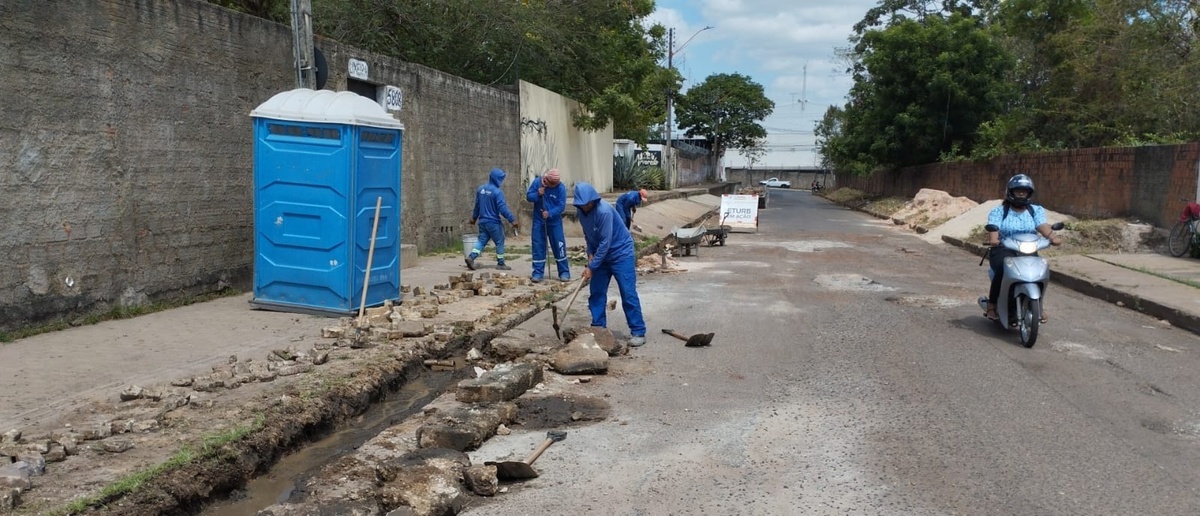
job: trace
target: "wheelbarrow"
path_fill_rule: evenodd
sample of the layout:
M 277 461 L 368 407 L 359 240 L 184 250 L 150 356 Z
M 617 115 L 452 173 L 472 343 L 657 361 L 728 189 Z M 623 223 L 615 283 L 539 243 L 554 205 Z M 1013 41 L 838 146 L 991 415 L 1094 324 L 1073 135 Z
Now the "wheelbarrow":
M 722 225 L 716 228 L 708 228 L 703 238 L 708 245 L 710 247 L 718 245 L 723 246 L 730 230 L 732 226 Z
M 672 230 L 672 234 L 681 250 L 683 256 L 691 256 L 694 250 L 698 257 L 698 246 L 707 234 L 708 230 L 703 225 L 695 228 L 681 228 L 677 227 Z

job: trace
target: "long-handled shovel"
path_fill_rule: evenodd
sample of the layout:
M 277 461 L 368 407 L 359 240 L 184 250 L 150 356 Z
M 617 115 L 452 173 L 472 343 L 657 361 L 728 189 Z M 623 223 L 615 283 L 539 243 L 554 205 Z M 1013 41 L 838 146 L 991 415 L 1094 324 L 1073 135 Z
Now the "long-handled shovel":
M 702 347 L 709 346 L 715 334 L 713 333 L 701 334 L 697 334 L 687 337 L 669 329 L 662 329 L 662 333 L 670 335 L 678 339 L 685 341 L 685 347 Z
M 564 320 L 565 319 L 575 299 L 582 288 L 587 281 L 581 280 L 573 292 L 563 313 Z M 562 338 L 558 316 L 558 310 L 557 305 L 551 304 L 553 320 L 553 328 L 555 331 L 556 336 L 560 341 Z
M 367 298 L 367 292 L 370 281 L 372 264 L 381 209 L 382 198 L 380 195 L 377 199 L 371 236 L 364 277 L 360 306 L 356 323 L 356 337 L 361 337 L 361 333 L 365 325 L 365 305 Z
M 485 462 L 485 464 L 497 467 L 497 478 L 500 480 L 521 480 L 539 477 L 539 475 L 536 470 L 532 469 L 532 465 L 542 453 L 548 449 L 552 443 L 566 439 L 566 431 L 549 431 L 546 438 L 532 454 L 524 461 Z

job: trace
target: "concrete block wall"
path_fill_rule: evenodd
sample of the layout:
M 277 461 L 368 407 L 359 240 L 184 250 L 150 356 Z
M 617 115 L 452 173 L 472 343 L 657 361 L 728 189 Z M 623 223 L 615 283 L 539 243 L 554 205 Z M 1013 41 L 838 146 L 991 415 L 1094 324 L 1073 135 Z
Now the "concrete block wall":
M 199 2 L 108 0 L 5 0 L 0 6 L 5 29 L 0 32 L 0 91 L 5 91 L 5 116 L 0 117 L 0 213 L 0 252 L 10 263 L 0 270 L 0 328 L 102 305 L 139 304 L 162 293 L 210 291 L 222 282 L 242 282 L 250 275 L 251 222 L 251 154 L 248 111 L 291 80 L 290 70 L 271 64 L 291 61 L 287 29 Z
M 613 152 L 612 126 L 593 132 L 583 131 L 573 126 L 573 112 L 584 108 L 581 104 L 552 91 L 521 80 L 519 84 L 520 94 L 520 142 L 522 170 L 518 180 L 527 187 L 535 176 L 540 176 L 547 169 L 558 168 L 565 184 L 569 186 L 581 181 L 590 183 L 600 192 L 607 192 L 612 188 Z M 524 189 L 520 196 L 524 211 L 532 212 L 532 205 L 524 200 Z
M 369 53 L 329 40 L 318 40 L 330 68 L 328 89 L 347 90 L 349 60 L 354 59 L 368 63 L 368 82 L 380 88 L 391 86 L 399 87 L 403 94 L 402 109 L 391 114 L 405 124 L 402 166 L 401 240 L 417 246 L 420 252 L 449 247 L 461 247 L 462 234 L 477 234 L 477 229 L 469 224 L 476 188 L 485 183 L 493 166 L 504 169 L 508 175 L 503 187 L 508 204 L 516 213 L 523 198 L 520 169 L 520 98 L 515 93 L 479 84 L 425 67 Z
M 756 186 L 760 181 L 775 177 L 782 180 L 791 181 L 793 189 L 808 189 L 814 179 L 823 183 L 828 182 L 828 186 L 832 186 L 835 182 L 833 173 L 825 174 L 819 171 L 784 170 L 772 169 L 752 169 L 731 167 L 726 169 L 726 181 L 739 183 L 743 186 Z
M 1184 205 L 1179 198 L 1194 198 L 1197 194 L 1197 177 L 1200 160 L 1200 142 L 1180 145 L 1078 149 L 1066 151 L 1003 156 L 988 162 L 939 163 L 877 173 L 870 176 L 840 175 L 838 184 L 879 195 L 911 197 L 923 187 L 943 190 L 955 196 L 965 196 L 979 202 L 1003 197 L 1005 181 L 1016 173 L 1030 174 L 1037 187 L 1037 201 L 1053 210 L 1083 218 L 1131 217 L 1162 227 L 1171 227 Z
M 253 190 L 251 110 L 276 93 L 295 88 L 290 28 L 194 0 L 6 0 L 0 3 L 0 66 L 5 115 L 0 124 L 0 250 L 9 265 L 0 269 L 0 331 L 102 309 L 212 291 L 228 283 L 248 289 L 253 255 Z M 475 191 L 493 165 L 515 172 L 519 166 L 518 96 L 514 93 L 473 83 L 426 68 L 367 54 L 318 38 L 332 69 L 327 89 L 345 90 L 348 58 L 369 60 L 373 80 L 403 88 L 406 100 L 397 117 L 405 123 L 402 241 L 427 249 L 460 245 Z M 519 180 L 505 184 L 509 199 L 519 199 Z
M 714 172 L 712 154 L 686 153 L 676 150 L 673 156 L 679 169 L 679 176 L 680 186 L 688 186 L 705 184 L 713 182 L 717 179 Z

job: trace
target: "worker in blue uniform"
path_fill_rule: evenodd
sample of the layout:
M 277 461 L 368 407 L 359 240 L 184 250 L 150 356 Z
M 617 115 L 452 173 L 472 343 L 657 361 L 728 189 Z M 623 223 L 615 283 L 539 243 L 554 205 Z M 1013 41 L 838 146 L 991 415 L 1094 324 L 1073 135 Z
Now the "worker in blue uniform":
M 544 175 L 534 178 L 529 187 L 526 197 L 529 202 L 533 203 L 532 230 L 532 268 L 531 279 L 535 282 L 543 281 L 547 257 L 547 240 L 549 240 L 551 252 L 555 258 L 556 271 L 559 280 L 565 282 L 570 281 L 569 261 L 567 256 L 562 217 L 567 205 L 567 190 L 561 179 L 559 169 L 549 169 Z
M 639 206 L 648 199 L 648 192 L 644 189 L 628 192 L 619 196 L 616 202 L 616 207 L 618 214 L 627 230 L 631 228 L 633 216 L 636 212 L 638 206 Z
M 591 280 L 588 305 L 592 318 L 591 326 L 606 327 L 606 312 L 607 296 L 610 280 L 615 278 L 622 301 L 622 306 L 631 335 L 630 346 L 635 347 L 645 344 L 646 329 L 636 288 L 636 255 L 633 240 L 614 207 L 602 199 L 593 186 L 584 182 L 575 184 L 573 203 L 577 208 L 577 215 L 585 236 L 588 262 L 582 274 L 584 281 Z
M 505 231 L 501 217 L 508 220 L 515 229 L 519 226 L 518 222 L 507 206 L 504 193 L 500 188 L 506 176 L 505 170 L 494 168 L 490 171 L 488 183 L 481 185 L 476 191 L 475 202 L 470 222 L 473 226 L 478 222 L 479 234 L 476 244 L 465 260 L 469 270 L 476 270 L 476 260 L 481 254 L 490 239 L 496 244 L 497 270 L 512 270 L 505 262 Z

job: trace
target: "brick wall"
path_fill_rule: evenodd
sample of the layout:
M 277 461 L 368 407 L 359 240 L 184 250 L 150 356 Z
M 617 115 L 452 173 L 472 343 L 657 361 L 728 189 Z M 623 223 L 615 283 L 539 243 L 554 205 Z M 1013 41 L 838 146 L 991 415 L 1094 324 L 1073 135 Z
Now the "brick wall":
M 193 0 L 6 0 L 0 3 L 0 91 L 5 109 L 0 128 L 0 254 L 9 261 L 0 271 L 0 330 L 61 316 L 214 290 L 224 282 L 249 287 L 253 250 L 252 132 L 249 112 L 274 94 L 295 87 L 290 28 Z M 396 116 L 405 123 L 402 240 L 423 250 L 457 244 L 471 212 L 472 192 L 493 166 L 519 170 L 518 95 L 424 68 L 364 53 L 329 41 L 317 40 L 330 63 L 329 89 L 346 89 L 347 60 L 352 57 L 371 63 L 371 81 L 401 87 L 405 93 L 404 109 Z M 518 180 L 506 184 L 509 198 L 518 198 Z
M 1030 174 L 1037 187 L 1037 201 L 1052 210 L 1083 218 L 1129 217 L 1165 227 L 1174 223 L 1183 206 L 1180 197 L 1195 198 L 1197 190 L 1197 177 L 1200 142 L 1181 145 L 1079 149 L 1066 151 L 1005 156 L 983 163 L 968 162 L 931 164 L 875 174 L 869 177 L 840 175 L 837 184 L 880 195 L 911 197 L 921 188 L 943 190 L 955 196 L 965 196 L 979 202 L 1003 197 L 1006 180 L 1016 173 Z

